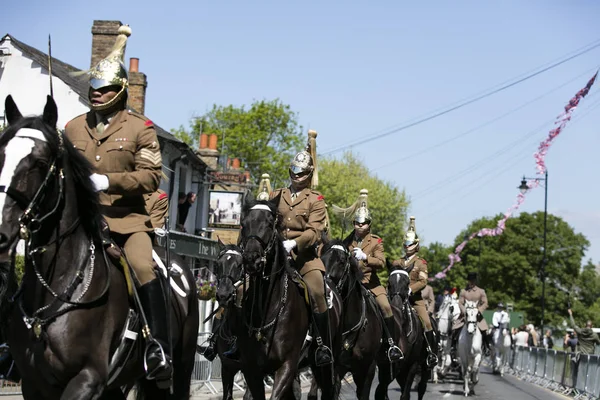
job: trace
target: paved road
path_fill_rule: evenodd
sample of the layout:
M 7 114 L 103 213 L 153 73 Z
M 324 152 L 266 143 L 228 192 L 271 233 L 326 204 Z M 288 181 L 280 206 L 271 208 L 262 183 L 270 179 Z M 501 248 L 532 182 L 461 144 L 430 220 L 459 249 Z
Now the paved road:
M 475 388 L 475 395 L 470 398 L 477 400 L 498 400 L 502 399 L 517 400 L 564 400 L 570 398 L 522 381 L 511 375 L 506 375 L 502 377 L 492 374 L 489 368 L 482 366 L 480 373 L 480 379 L 478 384 Z M 437 384 L 428 383 L 427 393 L 425 395 L 424 399 L 443 399 L 447 400 L 464 399 L 463 388 L 463 383 L 457 379 L 457 376 L 453 376 L 445 381 Z M 340 397 L 341 400 L 352 399 L 356 398 L 354 391 L 355 387 L 352 383 L 343 385 Z M 399 386 L 395 382 L 388 387 L 388 396 L 390 400 L 399 399 L 401 393 Z M 370 399 L 373 399 L 377 381 L 375 380 L 372 387 Z M 413 391 L 411 394 L 411 399 L 417 399 L 417 392 Z M 303 399 L 306 399 L 306 393 L 303 393 Z

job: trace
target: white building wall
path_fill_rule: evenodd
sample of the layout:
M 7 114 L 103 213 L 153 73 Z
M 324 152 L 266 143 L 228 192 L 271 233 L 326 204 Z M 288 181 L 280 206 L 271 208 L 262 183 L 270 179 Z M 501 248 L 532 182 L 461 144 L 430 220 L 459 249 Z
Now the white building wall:
M 4 100 L 10 93 L 24 116 L 31 115 L 39 115 L 43 113 L 43 109 L 46 103 L 46 96 L 50 94 L 48 71 L 32 60 L 23 55 L 23 53 L 12 44 L 9 38 L 0 43 L 0 47 L 10 49 L 11 56 L 0 56 L 0 115 L 5 115 L 4 108 Z M 53 86 L 54 98 L 58 108 L 58 120 L 57 127 L 62 130 L 66 123 L 78 115 L 85 113 L 90 110 L 80 99 L 79 95 L 60 79 L 53 77 Z

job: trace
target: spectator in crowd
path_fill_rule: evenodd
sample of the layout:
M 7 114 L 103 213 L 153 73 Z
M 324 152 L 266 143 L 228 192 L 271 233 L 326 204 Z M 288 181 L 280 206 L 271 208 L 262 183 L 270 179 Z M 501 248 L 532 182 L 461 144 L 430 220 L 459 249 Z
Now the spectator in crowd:
M 571 308 L 568 311 L 570 318 L 571 324 L 578 337 L 577 348 L 577 352 L 585 354 L 595 354 L 595 345 L 600 345 L 600 339 L 597 334 L 593 331 L 592 324 L 591 320 L 587 320 L 585 328 L 581 328 L 575 324 L 572 313 Z
M 576 332 L 565 333 L 564 341 L 563 346 L 564 344 L 564 350 L 566 351 L 575 352 L 576 350 L 577 343 L 578 341 L 576 336 Z
M 443 290 L 443 294 L 438 294 L 435 299 L 435 312 L 437 313 L 439 310 L 446 296 L 450 295 L 450 287 L 446 286 Z
M 513 337 L 515 345 L 518 346 L 528 347 L 529 334 L 525 325 L 521 325 L 519 328 L 517 333 Z
M 553 349 L 554 345 L 554 343 L 551 335 L 551 331 L 549 330 L 547 330 L 543 338 L 543 347 L 550 350 Z
M 526 328 L 528 333 L 529 333 L 528 343 L 529 347 L 538 347 L 539 343 L 539 338 L 537 333 L 533 324 L 529 324 Z
M 196 194 L 193 192 L 189 192 L 186 196 L 183 192 L 179 193 L 178 208 L 177 228 L 183 232 L 186 232 L 185 225 L 186 220 L 190 209 L 192 205 L 196 200 Z

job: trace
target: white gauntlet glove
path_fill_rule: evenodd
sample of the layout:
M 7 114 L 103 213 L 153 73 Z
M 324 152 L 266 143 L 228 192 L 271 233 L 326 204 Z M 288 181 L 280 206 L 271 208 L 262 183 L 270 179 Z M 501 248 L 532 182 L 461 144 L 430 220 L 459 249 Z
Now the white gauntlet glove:
M 287 253 L 290 254 L 293 249 L 297 246 L 297 242 L 296 244 L 295 240 L 285 240 L 283 243 L 283 245 Z
M 409 298 L 412 294 L 412 291 L 410 287 L 409 286 L 408 294 Z
M 90 180 L 91 180 L 97 192 L 98 191 L 103 191 L 108 189 L 109 187 L 109 180 L 107 176 L 105 175 L 97 174 L 95 173 L 90 176 Z
M 353 249 L 354 257 L 358 260 L 367 260 L 367 255 L 359 248 L 355 248 Z

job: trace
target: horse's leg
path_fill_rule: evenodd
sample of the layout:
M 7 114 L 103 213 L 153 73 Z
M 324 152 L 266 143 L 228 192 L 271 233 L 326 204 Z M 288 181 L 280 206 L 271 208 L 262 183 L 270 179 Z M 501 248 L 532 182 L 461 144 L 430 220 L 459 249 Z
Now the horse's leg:
M 400 399 L 403 400 L 410 400 L 410 394 L 413 382 L 415 377 L 417 373 L 417 370 L 419 366 L 418 364 L 413 364 L 408 370 L 406 376 Z M 421 381 L 425 379 L 426 375 L 421 371 L 422 376 L 421 377 Z M 426 379 L 425 384 L 426 386 Z
M 102 400 L 126 400 L 126 397 L 121 390 L 122 389 L 111 389 L 113 390 L 108 390 L 104 391 L 104 392 L 100 398 Z
M 371 385 L 375 375 L 376 363 L 373 361 L 367 369 L 366 373 L 362 373 L 365 369 L 364 363 L 356 363 L 357 367 L 352 369 L 352 373 L 353 379 L 356 385 L 356 395 L 358 400 L 368 400 L 370 396 Z
M 387 393 L 388 387 L 393 378 L 392 376 L 392 369 L 390 363 L 386 360 L 378 364 L 378 380 L 379 382 L 375 391 L 375 400 L 383 400 L 387 398 Z
M 311 379 L 311 385 L 307 398 L 309 400 L 317 400 L 318 396 L 318 387 L 317 382 L 314 376 Z
M 222 386 L 223 395 L 222 398 L 224 400 L 229 400 L 233 399 L 233 385 L 236 373 L 237 373 L 237 369 L 233 369 L 227 365 L 226 367 L 227 362 L 222 362 L 221 366 Z
M 22 389 L 22 393 L 23 399 L 28 400 L 36 400 L 45 399 L 51 394 L 47 393 L 43 394 L 35 385 L 33 385 L 24 379 L 22 379 L 21 385 Z
M 426 365 L 422 365 L 421 368 L 421 374 L 422 376 L 420 381 L 418 385 L 418 400 L 422 400 L 427 389 L 427 384 L 431 370 L 428 369 Z
M 249 390 L 254 400 L 265 400 L 265 389 L 263 380 L 263 376 L 260 372 L 244 369 L 243 372 L 247 385 L 247 391 Z
M 275 400 L 289 398 L 290 394 L 292 394 L 292 385 L 294 381 L 295 377 L 297 371 L 296 362 L 291 360 L 286 360 L 277 371 L 275 374 L 274 382 L 271 397 L 272 400 Z
M 88 368 L 84 368 L 72 379 L 68 383 L 59 400 L 96 400 L 101 398 L 105 387 L 105 383 L 97 371 Z

